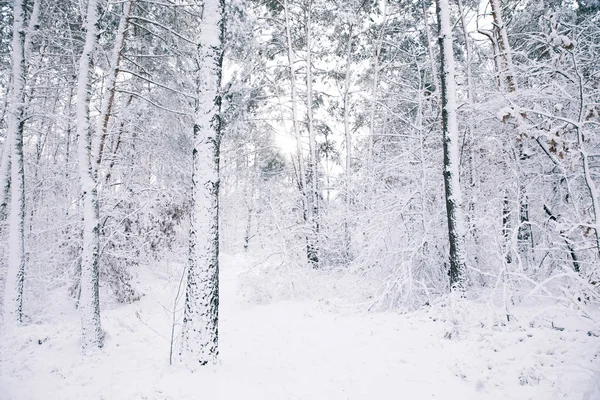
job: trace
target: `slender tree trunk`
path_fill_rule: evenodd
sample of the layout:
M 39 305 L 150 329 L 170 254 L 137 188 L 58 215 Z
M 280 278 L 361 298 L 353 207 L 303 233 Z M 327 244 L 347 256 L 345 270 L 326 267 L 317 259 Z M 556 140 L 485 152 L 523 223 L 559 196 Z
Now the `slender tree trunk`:
M 496 73 L 496 83 L 499 88 L 503 88 L 504 84 L 503 76 L 501 76 L 502 66 L 501 58 L 498 46 L 498 41 L 497 41 L 493 31 L 488 30 L 480 29 L 477 21 L 477 32 L 487 37 L 490 41 L 492 52 L 492 56 L 494 63 L 494 69 Z
M 108 126 L 114 103 L 116 88 L 116 83 L 119 71 L 120 62 L 122 58 L 122 53 L 125 45 L 126 31 L 133 6 L 134 0 L 129 0 L 124 3 L 122 13 L 117 30 L 111 57 L 111 67 L 112 71 L 108 74 L 108 77 L 103 95 L 100 114 L 96 129 L 96 133 L 93 139 L 93 145 L 94 171 L 95 177 L 97 180 L 98 170 L 102 161 L 105 144 L 108 131 Z
M 435 87 L 434 91 L 438 94 L 438 99 L 439 101 L 440 82 L 439 78 L 439 74 L 437 70 L 436 63 L 435 54 L 433 46 L 429 29 L 429 21 L 427 9 L 426 9 L 424 0 L 421 0 L 421 5 L 425 31 L 426 35 L 428 53 L 431 71 L 432 75 L 433 83 Z
M 499 51 L 499 55 L 502 63 L 502 68 L 499 72 L 500 76 L 505 80 L 509 92 L 513 92 L 517 90 L 517 85 L 514 76 L 511 50 L 509 45 L 507 31 L 503 21 L 501 6 L 501 0 L 490 0 L 495 29 L 497 33 L 497 42 Z
M 76 100 L 76 128 L 78 140 L 78 153 L 79 175 L 83 208 L 83 241 L 81 261 L 81 291 L 79 305 L 82 328 L 82 349 L 85 354 L 87 350 L 103 346 L 103 332 L 101 327 L 99 297 L 99 222 L 97 188 L 94 176 L 91 154 L 92 138 L 92 132 L 89 115 L 91 88 L 90 69 L 98 32 L 98 0 L 88 0 L 87 10 L 85 22 L 86 33 L 84 47 L 79 63 Z
M 20 324 L 23 318 L 23 288 L 25 269 L 24 227 L 25 215 L 25 199 L 23 149 L 23 126 L 25 71 L 24 45 L 25 41 L 26 29 L 24 22 L 24 13 L 25 5 L 23 0 L 14 0 L 13 7 L 12 67 L 12 87 L 9 106 L 7 136 L 5 147 L 4 158 L 10 157 L 10 172 L 11 192 L 8 243 L 8 265 L 4 297 L 4 326 L 14 326 Z M 8 186 L 3 182 L 2 193 L 6 195 L 4 188 Z
M 468 229 L 475 243 L 476 247 L 474 258 L 476 264 L 479 264 L 479 255 L 480 243 L 478 231 L 474 219 L 476 206 L 474 193 L 476 183 L 474 165 L 474 159 L 477 153 L 475 148 L 476 144 L 475 137 L 475 129 L 473 125 L 473 119 L 469 118 L 467 125 L 467 129 L 465 141 L 467 142 L 467 160 L 466 165 L 467 183 L 470 190 L 470 194 L 467 201 L 467 208 L 466 221 Z M 465 45 L 465 58 L 467 81 L 467 100 L 469 105 L 474 105 L 474 91 L 471 66 L 472 60 L 472 48 L 467 28 L 466 13 L 463 7 L 462 0 L 457 0 L 457 4 L 460 16 L 463 38 Z
M 507 264 L 512 264 L 512 256 L 511 235 L 511 229 L 510 225 L 511 217 L 511 207 L 508 190 L 506 190 L 503 198 L 502 219 L 502 235 L 504 240 L 504 244 L 505 260 Z
M 368 171 L 372 170 L 373 165 L 375 133 L 375 121 L 377 105 L 377 96 L 379 81 L 380 58 L 383 42 L 383 37 L 385 32 L 387 21 L 387 0 L 383 0 L 383 21 L 382 26 L 379 32 L 373 68 L 373 78 L 371 86 L 371 103 L 369 129 L 367 163 Z
M 293 128 L 296 140 L 296 147 L 298 162 L 298 170 L 297 172 L 299 189 L 301 193 L 303 208 L 303 216 L 307 232 L 306 236 L 307 246 L 307 259 L 309 263 L 313 263 L 313 259 L 316 254 L 316 244 L 312 233 L 312 227 L 310 224 L 313 219 L 313 209 L 311 206 L 309 191 L 307 183 L 307 175 L 304 163 L 304 159 L 301 139 L 299 115 L 298 107 L 299 97 L 297 93 L 296 72 L 294 52 L 291 33 L 291 21 L 289 15 L 289 5 L 287 0 L 284 0 L 284 7 L 283 7 L 285 22 L 288 61 L 290 72 L 290 78 Z
M 24 87 L 25 71 L 25 65 L 31 54 L 31 40 L 33 33 L 37 30 L 40 8 L 40 0 L 35 0 L 32 8 L 27 27 L 25 27 L 24 16 L 24 7 L 27 3 L 27 0 L 19 0 L 18 5 L 16 1 L 13 6 L 13 13 L 17 13 L 19 7 L 21 16 L 20 22 L 21 26 L 20 31 L 22 32 L 21 43 L 22 50 L 20 55 L 14 52 L 21 50 L 13 48 L 13 60 L 15 56 L 21 58 L 23 63 L 22 68 L 22 85 L 21 89 L 23 99 L 20 106 L 22 111 L 25 107 Z M 6 209 L 10 187 L 11 153 L 14 146 L 9 142 L 10 136 L 7 132 L 2 152 L 2 160 L 0 163 L 0 221 L 3 221 L 6 215 Z M 13 37 L 13 45 L 14 47 L 14 35 Z M 9 108 L 8 103 L 5 108 Z
M 513 93 L 517 91 L 518 87 L 514 73 L 511 48 L 508 40 L 508 36 L 502 13 L 502 7 L 501 0 L 490 0 L 498 53 L 498 61 L 496 65 L 499 78 L 502 80 L 509 93 Z M 533 251 L 534 245 L 533 233 L 529 221 L 529 207 L 528 202 L 527 189 L 523 183 L 519 183 L 518 202 L 519 210 L 518 214 L 519 222 L 517 238 L 519 242 L 530 246 Z M 518 153 L 518 158 L 516 162 L 518 170 L 521 171 L 520 165 L 525 158 L 523 154 L 523 144 L 521 140 L 517 143 Z M 510 258 L 507 253 L 507 263 Z
M 344 112 L 344 116 L 345 150 L 346 155 L 345 166 L 345 192 L 346 214 L 344 222 L 344 249 L 346 260 L 352 259 L 351 241 L 351 234 L 349 221 L 350 219 L 350 211 L 352 200 L 350 190 L 350 184 L 352 175 L 351 171 L 352 149 L 352 135 L 350 129 L 350 93 L 351 71 L 351 66 L 353 39 L 353 30 L 354 24 L 350 23 L 347 47 L 343 102 Z
M 471 46 L 467 28 L 467 24 L 465 18 L 465 12 L 463 7 L 462 0 L 457 0 L 461 23 L 463 38 L 465 45 L 465 59 L 467 79 L 467 97 L 470 104 L 472 104 L 474 98 L 473 94 L 472 71 L 471 71 L 472 53 Z
M 459 179 L 460 174 L 459 167 L 459 138 L 454 59 L 452 43 L 452 27 L 450 20 L 449 0 L 437 0 L 437 11 L 441 60 L 442 117 L 443 129 L 444 177 L 450 251 L 450 284 L 452 290 L 464 290 L 466 278 L 466 254 L 464 246 L 465 231 L 464 226 L 464 218 L 462 208 L 462 196 Z
M 308 248 L 308 259 L 311 265 L 315 268 L 319 268 L 319 246 L 318 242 L 319 228 L 319 204 L 318 181 L 318 164 L 316 148 L 316 137 L 314 127 L 313 107 L 312 70 L 312 8 L 312 1 L 308 0 L 307 14 L 306 33 L 307 58 L 306 61 L 306 83 L 307 91 L 306 95 L 307 119 L 309 138 L 309 167 L 311 179 L 310 192 L 309 198 L 311 211 L 309 225 L 312 245 Z
M 578 273 L 580 272 L 580 263 L 575 249 L 573 246 L 571 241 L 568 236 L 568 231 L 559 228 L 558 232 L 561 237 L 565 243 L 566 246 L 572 261 L 574 271 Z M 544 203 L 543 208 L 550 220 L 558 222 L 559 217 L 554 214 L 548 206 Z
M 197 105 L 195 113 L 192 182 L 192 210 L 189 249 L 188 271 L 180 357 L 183 362 L 190 367 L 216 362 L 218 355 L 219 268 L 219 170 L 221 127 L 220 109 L 221 103 L 220 89 L 223 57 L 224 23 L 224 0 L 205 0 L 203 4 L 203 14 L 202 27 L 198 38 Z
M 12 138 L 8 130 L 7 132 L 2 150 L 2 159 L 0 163 L 0 221 L 4 220 L 6 216 L 6 209 L 9 197 L 10 185 L 11 181 L 10 177 L 11 161 L 11 152 L 13 147 L 12 142 Z M 9 112 L 9 119 L 10 117 L 10 110 Z
M 41 0 L 34 0 L 32 10 L 29 19 L 27 28 L 26 39 L 24 43 L 24 56 L 27 61 L 31 56 L 32 38 L 34 34 L 39 28 L 39 24 L 40 6 Z
M 252 228 L 252 216 L 256 207 L 256 203 L 255 196 L 256 196 L 257 174 L 260 174 L 256 170 L 258 166 L 258 152 L 255 151 L 253 155 L 253 162 L 251 166 L 250 163 L 249 154 L 246 158 L 246 179 L 247 183 L 245 191 L 245 201 L 248 213 L 246 223 L 244 237 L 244 243 L 243 248 L 246 253 L 249 249 L 249 245 L 252 235 L 251 236 Z
M 577 77 L 578 91 L 579 109 L 576 127 L 577 137 L 577 143 L 581 159 L 583 175 L 585 185 L 588 190 L 591 201 L 591 208 L 592 226 L 596 242 L 597 252 L 600 257 L 600 204 L 599 200 L 600 194 L 591 174 L 590 167 L 589 153 L 585 147 L 585 143 L 582 126 L 584 118 L 585 103 L 583 77 L 579 69 L 575 55 L 571 53 L 573 64 Z

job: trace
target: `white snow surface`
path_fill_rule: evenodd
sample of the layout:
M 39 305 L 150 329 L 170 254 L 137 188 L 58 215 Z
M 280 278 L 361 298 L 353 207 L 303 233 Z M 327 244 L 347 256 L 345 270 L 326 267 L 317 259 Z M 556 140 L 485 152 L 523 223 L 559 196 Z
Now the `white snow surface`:
M 513 307 L 514 321 L 505 323 L 497 309 L 462 300 L 438 305 L 408 315 L 389 312 L 342 312 L 325 301 L 280 300 L 265 304 L 248 303 L 240 289 L 252 262 L 242 257 L 225 256 L 222 261 L 221 286 L 220 363 L 190 372 L 181 363 L 169 366 L 169 349 L 173 303 L 181 274 L 181 266 L 173 264 L 149 269 L 140 274 L 138 286 L 147 294 L 138 302 L 127 305 L 104 304 L 102 316 L 106 337 L 105 348 L 87 356 L 80 355 L 80 319 L 75 311 L 66 313 L 51 323 L 32 324 L 4 333 L 0 343 L 0 400 L 49 399 L 125 399 L 376 399 L 563 399 L 600 400 L 600 341 L 596 324 L 572 310 L 554 304 Z

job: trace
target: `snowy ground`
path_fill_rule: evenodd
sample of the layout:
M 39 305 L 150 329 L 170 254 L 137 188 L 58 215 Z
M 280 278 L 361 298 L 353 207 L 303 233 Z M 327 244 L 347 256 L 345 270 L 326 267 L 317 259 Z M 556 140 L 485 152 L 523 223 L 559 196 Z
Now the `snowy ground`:
M 76 314 L 63 315 L 61 323 L 29 325 L 10 335 L 4 334 L 0 346 L 0 400 L 41 399 L 47 400 L 144 399 L 423 399 L 600 399 L 600 341 L 594 324 L 565 309 L 553 307 L 545 310 L 539 307 L 514 310 L 519 320 L 506 325 L 489 308 L 467 303 L 456 305 L 453 312 L 442 305 L 407 315 L 391 313 L 340 313 L 324 302 L 282 301 L 259 305 L 248 303 L 239 292 L 241 274 L 248 266 L 248 261 L 228 256 L 222 266 L 221 353 L 221 364 L 190 373 L 179 365 L 169 366 L 169 349 L 173 303 L 179 279 L 176 266 L 161 274 L 151 270 L 141 282 L 147 295 L 134 304 L 103 310 L 103 326 L 107 333 L 106 345 L 102 351 L 84 358 L 79 353 L 79 328 Z

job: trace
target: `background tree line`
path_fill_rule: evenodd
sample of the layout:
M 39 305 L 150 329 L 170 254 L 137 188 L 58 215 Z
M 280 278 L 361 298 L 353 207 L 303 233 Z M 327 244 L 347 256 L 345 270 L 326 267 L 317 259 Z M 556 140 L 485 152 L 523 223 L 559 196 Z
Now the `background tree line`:
M 501 297 L 509 319 L 511 304 L 528 293 L 560 298 L 582 308 L 599 299 L 600 211 L 598 187 L 600 130 L 600 3 L 596 1 L 459 1 L 395 0 L 241 0 L 224 3 L 170 0 L 78 1 L 16 0 L 0 3 L 0 131 L 3 137 L 0 177 L 1 256 L 4 325 L 46 319 L 62 306 L 80 307 L 95 328 L 90 344 L 101 343 L 98 298 L 131 303 L 141 295 L 134 282 L 142 267 L 165 257 L 196 260 L 190 244 L 190 229 L 209 229 L 202 210 L 217 210 L 206 193 L 191 188 L 204 187 L 208 164 L 220 166 L 219 232 L 221 248 L 228 252 L 246 252 L 260 260 L 256 272 L 282 282 L 330 277 L 345 282 L 343 296 L 374 308 L 415 309 L 439 300 L 454 287 L 469 297 L 491 292 Z M 225 6 L 223 83 L 215 94 L 206 82 L 217 84 L 218 51 L 207 54 L 220 25 L 208 18 Z M 210 124 L 202 119 L 207 89 L 219 103 Z M 216 174 L 209 183 L 219 188 Z M 213 128 L 217 136 L 202 136 Z

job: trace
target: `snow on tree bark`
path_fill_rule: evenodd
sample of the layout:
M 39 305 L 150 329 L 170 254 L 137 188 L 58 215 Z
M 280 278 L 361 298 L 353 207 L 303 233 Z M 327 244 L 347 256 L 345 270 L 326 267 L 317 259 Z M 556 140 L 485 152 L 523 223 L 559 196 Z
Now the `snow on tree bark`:
M 494 28 L 497 32 L 497 41 L 500 59 L 503 65 L 502 69 L 498 71 L 500 77 L 506 81 L 509 92 L 513 92 L 516 91 L 517 87 L 514 76 L 511 50 L 509 45 L 507 32 L 503 20 L 501 8 L 501 0 L 490 0 L 491 9 L 494 22 Z
M 377 98 L 379 82 L 380 61 L 383 44 L 383 40 L 387 23 L 387 0 L 382 0 L 383 20 L 381 28 L 379 30 L 373 63 L 373 76 L 370 91 L 371 97 L 370 101 L 368 147 L 367 162 L 368 170 L 372 171 L 374 159 L 375 131 L 375 121 L 377 105 Z
M 310 214 L 309 227 L 311 239 L 311 245 L 308 249 L 308 259 L 310 264 L 315 268 L 319 268 L 319 245 L 318 241 L 319 231 L 319 205 L 318 182 L 318 164 L 316 146 L 317 146 L 314 128 L 313 105 L 313 90 L 312 86 L 313 76 L 312 71 L 313 67 L 312 62 L 312 23 L 311 19 L 312 15 L 312 1 L 309 0 L 306 12 L 307 17 L 306 21 L 306 88 L 307 92 L 306 97 L 307 119 L 309 135 L 309 167 L 311 179 L 310 192 L 309 198 L 310 202 L 309 206 L 312 210 Z
M 24 75 L 25 71 L 24 44 L 25 40 L 24 5 L 22 0 L 15 0 L 13 4 L 12 70 L 12 88 L 10 98 L 8 121 L 7 136 L 2 167 L 6 168 L 4 178 L 8 180 L 8 174 L 10 170 L 10 189 L 11 193 L 8 241 L 8 266 L 4 298 L 4 326 L 13 326 L 22 322 L 23 312 L 23 288 L 25 269 L 24 233 L 25 203 L 23 148 Z M 7 196 L 8 182 L 2 182 L 3 195 Z M 6 197 L 4 197 L 2 203 L 6 203 Z M 6 166 L 10 163 L 10 169 Z
M 10 165 L 12 144 L 10 142 L 11 138 L 7 131 L 7 134 L 4 141 L 4 145 L 2 151 L 2 159 L 0 163 L 0 220 L 4 220 L 6 216 L 6 212 L 7 204 L 9 198 L 10 182 L 10 173 L 11 163 Z
M 299 97 L 297 92 L 296 73 L 296 64 L 292 39 L 290 14 L 288 1 L 284 0 L 283 7 L 285 22 L 286 39 L 287 49 L 287 55 L 290 73 L 291 99 L 293 127 L 296 141 L 296 149 L 298 161 L 298 185 L 302 196 L 303 216 L 307 231 L 306 239 L 307 245 L 307 258 L 308 262 L 315 266 L 318 266 L 318 252 L 316 240 L 316 232 L 311 224 L 314 220 L 313 212 L 315 211 L 311 204 L 311 197 L 307 182 L 307 173 L 304 164 L 302 141 L 299 124 L 300 124 L 298 106 Z
M 190 367 L 216 362 L 218 355 L 219 268 L 219 170 L 221 127 L 220 110 L 221 100 L 220 89 L 223 54 L 224 20 L 224 0 L 206 0 L 203 5 L 203 19 L 198 41 L 197 102 L 193 135 L 192 206 L 187 283 L 180 355 L 181 361 Z
M 83 239 L 81 259 L 81 291 L 79 303 L 82 331 L 82 349 L 84 353 L 89 349 L 103 346 L 103 332 L 101 326 L 99 300 L 99 222 L 97 188 L 94 176 L 91 154 L 92 139 L 89 113 L 90 91 L 90 67 L 98 33 L 98 0 L 88 0 L 85 24 L 86 32 L 85 41 L 79 64 L 77 83 L 76 112 L 76 126 L 78 141 L 78 166 L 82 200 L 83 204 Z
M 450 22 L 449 0 L 437 0 L 437 11 L 441 60 L 442 113 L 443 135 L 444 169 L 445 199 L 446 204 L 450 251 L 450 268 L 449 272 L 451 289 L 456 290 L 464 290 L 466 275 L 466 258 L 464 242 L 465 232 L 462 205 L 462 196 L 459 179 L 460 174 L 459 167 L 460 154 L 459 145 L 459 138 L 454 60 L 452 44 L 452 26 Z
M 434 48 L 431 40 L 431 36 L 429 28 L 429 14 L 425 5 L 425 1 L 421 0 L 421 5 L 424 24 L 424 28 L 426 36 L 427 43 L 428 57 L 430 65 L 432 76 L 433 83 L 435 87 L 434 90 L 439 101 L 440 86 L 439 75 L 436 65 L 436 58 L 434 52 Z
M 575 54 L 571 53 L 571 57 L 577 80 L 579 107 L 576 127 L 577 139 L 581 161 L 582 169 L 585 185 L 588 190 L 591 201 L 591 212 L 592 222 L 591 226 L 594 231 L 598 255 L 600 255 L 600 204 L 599 200 L 600 194 L 591 174 L 589 155 L 583 133 L 582 125 L 584 120 L 584 111 L 586 107 L 585 101 L 583 77 L 579 68 Z
M 115 43 L 112 51 L 110 68 L 111 70 L 108 75 L 106 85 L 106 89 L 103 94 L 100 116 L 96 129 L 96 133 L 93 139 L 93 159 L 94 177 L 98 180 L 98 174 L 103 155 L 108 129 L 109 120 L 112 112 L 116 90 L 116 83 L 119 71 L 119 68 L 125 43 L 126 31 L 133 6 L 133 0 L 129 0 L 124 3 L 122 13 L 115 37 Z
M 351 204 L 350 183 L 352 176 L 351 171 L 352 149 L 352 134 L 350 130 L 350 125 L 349 121 L 350 115 L 350 103 L 351 66 L 352 58 L 353 34 L 353 30 L 355 22 L 353 20 L 349 27 L 349 31 L 347 47 L 343 100 L 343 115 L 345 142 L 345 150 L 346 154 L 345 167 L 345 204 L 348 210 L 350 210 Z M 344 221 L 344 250 L 346 259 L 350 260 L 352 257 L 351 243 L 352 239 L 350 228 L 350 217 L 348 214 Z

